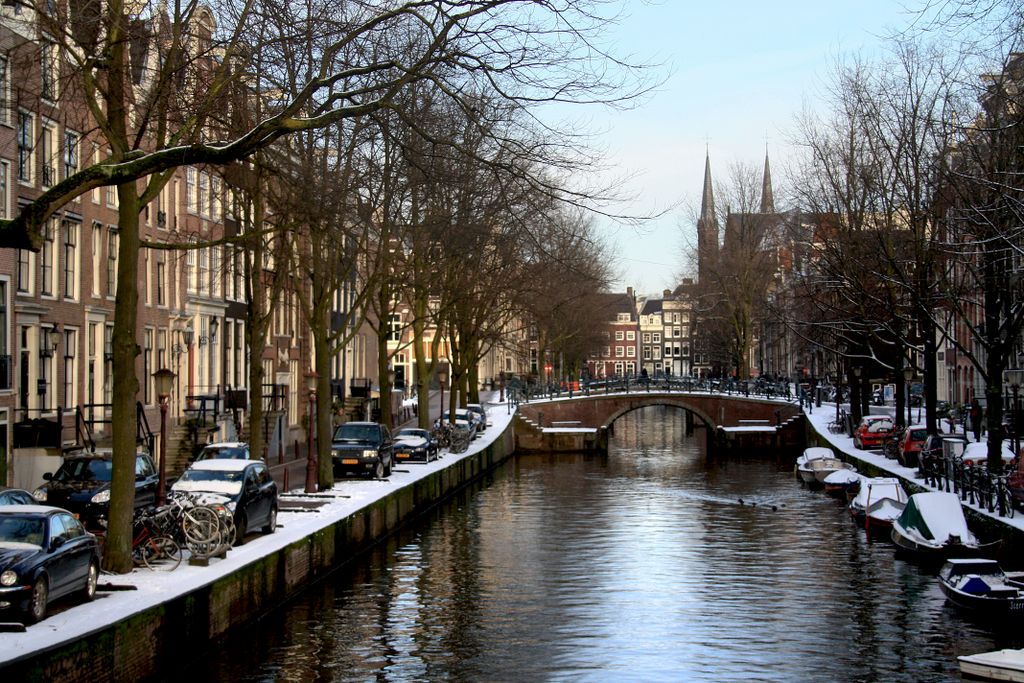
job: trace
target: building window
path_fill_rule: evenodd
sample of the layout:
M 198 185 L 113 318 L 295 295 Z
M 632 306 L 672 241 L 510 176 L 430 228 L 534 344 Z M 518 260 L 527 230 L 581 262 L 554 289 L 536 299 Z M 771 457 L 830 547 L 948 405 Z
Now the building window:
M 618 331 L 615 331 L 615 340 L 618 341 L 623 341 L 624 339 L 624 332 L 620 330 L 616 330 Z
M 618 357 L 624 357 L 624 347 L 622 346 L 616 346 L 615 349 L 615 356 Z
M 651 338 L 652 343 L 656 344 L 660 344 L 661 340 L 661 333 L 652 333 L 652 340 Z
M 33 122 L 33 116 L 26 112 L 19 112 L 18 117 L 17 139 L 18 153 L 18 180 L 25 183 L 32 183 L 32 152 L 34 147 Z
M 651 334 L 649 333 L 643 333 L 642 338 L 642 342 L 645 344 L 650 344 L 651 342 Z
M 64 179 L 73 176 L 79 169 L 79 146 L 80 138 L 78 134 L 71 131 L 65 131 L 64 136 L 63 162 L 64 168 Z
M 17 277 L 16 288 L 18 292 L 27 293 L 31 291 L 31 252 L 23 249 L 19 249 L 17 255 Z
M 53 186 L 57 181 L 55 163 L 58 158 L 58 151 L 56 147 L 57 139 L 57 132 L 55 126 L 48 122 L 43 122 L 42 127 L 40 141 L 41 183 L 44 188 Z
M 108 232 L 106 266 L 106 293 L 108 297 L 116 296 L 117 282 L 118 242 L 118 233 L 116 229 L 110 228 Z
M 614 373 L 617 375 L 622 375 L 623 373 L 623 367 L 624 367 L 622 362 L 616 362 L 614 365 Z
M 6 161 L 0 161 L 0 218 L 5 219 L 10 218 L 10 163 Z
M 101 161 L 100 154 L 100 149 L 98 144 L 92 142 L 92 165 L 99 165 Z M 97 205 L 100 204 L 102 195 L 102 187 L 97 187 L 92 190 L 92 202 Z
M 611 356 L 611 347 L 607 346 L 604 349 L 603 357 L 606 358 L 610 358 Z
M 166 273 L 166 254 L 161 250 L 156 252 L 155 277 L 156 301 L 157 306 L 162 306 L 166 305 L 166 293 L 165 289 Z
M 77 398 L 77 330 L 64 328 L 63 364 L 63 398 L 62 402 L 65 410 L 71 410 L 78 403 Z
M 193 214 L 197 213 L 196 206 L 196 187 L 197 181 L 196 176 L 197 170 L 193 167 L 186 168 L 186 207 L 188 212 Z
M 390 314 L 389 321 L 389 327 L 387 337 L 387 341 L 397 342 L 401 340 L 402 326 L 401 314 Z
M 667 344 L 666 344 L 664 348 L 664 357 L 667 358 L 671 357 L 672 353 L 672 349 L 671 345 Z
M 94 222 L 92 232 L 92 257 L 91 280 L 91 295 L 95 297 L 100 297 L 100 279 L 102 236 L 102 225 L 98 222 Z
M 77 265 L 78 255 L 77 246 L 79 230 L 79 223 L 66 220 L 63 224 L 64 232 L 63 268 L 64 278 L 64 297 L 68 299 L 77 300 L 78 296 Z
M 209 174 L 205 172 L 201 172 L 199 175 L 198 213 L 204 217 L 209 217 L 209 183 L 210 181 Z
M 40 294 L 44 296 L 53 296 L 55 287 L 55 270 L 54 266 L 55 252 L 55 218 L 49 218 L 43 227 L 42 234 L 43 240 L 40 252 L 41 272 Z
M 626 356 L 632 358 L 636 356 L 636 347 L 634 346 L 627 346 L 626 349 Z
M 10 125 L 10 81 L 8 67 L 8 59 L 6 55 L 0 56 L 0 122 L 6 125 Z
M 674 327 L 673 330 L 673 337 L 677 338 L 681 337 L 681 328 L 679 327 Z
M 635 341 L 636 337 L 636 334 L 634 330 L 630 330 L 626 331 L 626 340 L 631 341 Z
M 643 357 L 645 361 L 648 361 L 652 359 L 651 348 L 647 346 L 645 346 L 643 350 Z
M 47 41 L 43 41 L 40 46 L 40 58 L 41 94 L 42 98 L 51 102 L 57 101 L 57 64 L 57 48 L 54 43 Z

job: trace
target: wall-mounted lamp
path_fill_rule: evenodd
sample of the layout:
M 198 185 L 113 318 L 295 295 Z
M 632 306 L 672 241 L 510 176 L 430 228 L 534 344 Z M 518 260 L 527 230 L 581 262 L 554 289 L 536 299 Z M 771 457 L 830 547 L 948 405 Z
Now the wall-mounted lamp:
M 40 328 L 40 358 L 51 358 L 57 349 L 62 335 L 56 324 L 47 330 Z
M 190 323 L 189 327 L 184 328 L 181 332 L 182 339 L 186 348 L 191 347 L 194 339 L 194 330 Z

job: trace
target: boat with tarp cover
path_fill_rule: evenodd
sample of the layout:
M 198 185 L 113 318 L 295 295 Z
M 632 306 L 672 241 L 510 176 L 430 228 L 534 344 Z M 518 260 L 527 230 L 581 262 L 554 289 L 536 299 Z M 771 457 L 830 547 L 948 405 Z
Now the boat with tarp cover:
M 901 514 L 892 524 L 891 537 L 899 550 L 923 561 L 940 561 L 955 557 L 985 557 L 995 552 L 1000 542 L 982 544 L 969 529 L 958 494 L 938 491 L 911 494 Z
M 893 522 L 902 513 L 907 501 L 907 495 L 898 479 L 894 478 L 875 477 L 862 480 L 858 493 L 849 504 L 849 510 L 851 515 L 858 524 L 866 528 L 873 527 L 890 527 Z

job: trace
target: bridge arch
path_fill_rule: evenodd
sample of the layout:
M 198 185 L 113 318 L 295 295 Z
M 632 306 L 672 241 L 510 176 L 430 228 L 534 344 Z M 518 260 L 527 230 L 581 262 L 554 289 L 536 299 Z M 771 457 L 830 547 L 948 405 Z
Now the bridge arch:
M 607 416 L 601 427 L 608 428 L 620 417 L 630 412 L 652 406 L 669 406 L 683 409 L 691 413 L 701 421 L 707 428 L 713 432 L 716 426 L 711 417 L 696 407 L 691 403 L 680 400 L 675 397 L 644 397 L 634 403 L 630 403 L 622 406 Z

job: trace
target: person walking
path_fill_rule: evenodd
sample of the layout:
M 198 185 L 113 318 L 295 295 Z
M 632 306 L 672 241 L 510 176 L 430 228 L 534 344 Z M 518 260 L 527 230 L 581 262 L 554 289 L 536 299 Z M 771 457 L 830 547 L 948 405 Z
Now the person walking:
M 974 398 L 971 403 L 970 412 L 971 426 L 974 433 L 974 437 L 976 442 L 980 441 L 983 430 L 983 418 L 984 412 L 977 398 Z

